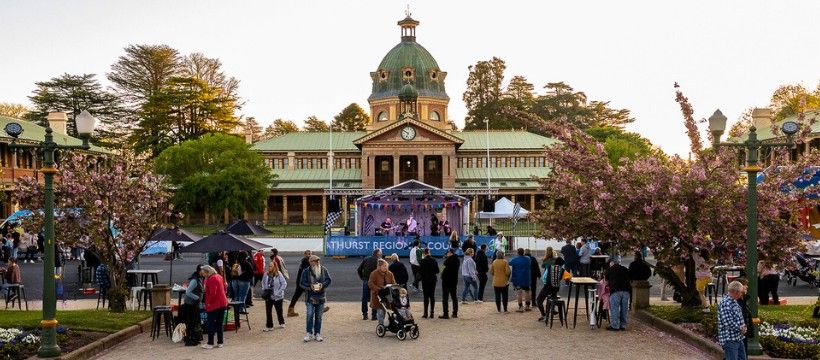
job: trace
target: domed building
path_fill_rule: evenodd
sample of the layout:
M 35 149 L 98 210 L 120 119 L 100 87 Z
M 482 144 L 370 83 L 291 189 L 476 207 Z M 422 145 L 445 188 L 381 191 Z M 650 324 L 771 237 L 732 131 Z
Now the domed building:
M 266 164 L 276 176 L 263 214 L 249 214 L 248 218 L 270 224 L 294 223 L 322 224 L 334 203 L 329 201 L 331 193 L 339 199 L 346 219 L 355 199 L 410 180 L 415 180 L 470 199 L 470 213 L 474 214 L 481 209 L 488 193 L 497 198 L 504 196 L 530 210 L 541 208 L 544 198 L 537 194 L 537 183 L 532 177 L 546 177 L 549 173 L 542 148 L 554 143 L 553 139 L 524 131 L 455 131 L 447 114 L 450 97 L 446 94 L 445 81 L 447 76 L 430 52 L 416 41 L 416 32 L 419 22 L 408 15 L 398 22 L 401 41 L 387 52 L 370 76 L 373 88 L 368 98 L 372 120 L 362 132 L 298 132 L 255 143 L 252 148 L 261 153 Z

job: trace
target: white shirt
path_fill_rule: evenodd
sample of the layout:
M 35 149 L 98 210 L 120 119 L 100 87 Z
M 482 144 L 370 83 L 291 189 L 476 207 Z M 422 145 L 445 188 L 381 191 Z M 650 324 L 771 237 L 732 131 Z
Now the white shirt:
M 410 250 L 409 259 L 411 260 L 409 260 L 412 265 L 414 265 L 418 266 L 419 264 L 416 253 L 418 248 L 417 246 L 413 246 Z

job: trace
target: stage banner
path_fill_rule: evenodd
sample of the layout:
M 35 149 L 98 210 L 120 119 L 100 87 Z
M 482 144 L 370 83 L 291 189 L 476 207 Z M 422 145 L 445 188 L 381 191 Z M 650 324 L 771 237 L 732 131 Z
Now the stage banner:
M 374 249 L 381 249 L 384 256 L 395 253 L 402 257 L 408 257 L 410 248 L 414 237 L 408 236 L 404 237 L 388 236 L 332 236 L 326 237 L 325 256 L 371 256 Z M 448 236 L 421 236 L 421 247 L 430 249 L 431 255 L 439 257 L 444 255 L 449 245 Z M 477 250 L 481 244 L 488 244 L 488 254 L 492 253 L 491 249 L 494 236 L 475 236 Z M 459 247 L 456 255 L 464 255 Z M 462 236 L 460 240 L 462 244 L 466 237 Z

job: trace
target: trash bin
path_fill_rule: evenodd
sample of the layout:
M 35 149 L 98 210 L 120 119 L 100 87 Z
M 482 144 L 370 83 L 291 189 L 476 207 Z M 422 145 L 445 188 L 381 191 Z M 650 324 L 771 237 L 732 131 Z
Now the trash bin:
M 152 304 L 154 307 L 161 306 L 171 306 L 170 292 L 171 294 L 171 287 L 166 284 L 154 284 L 152 290 L 151 288 Z

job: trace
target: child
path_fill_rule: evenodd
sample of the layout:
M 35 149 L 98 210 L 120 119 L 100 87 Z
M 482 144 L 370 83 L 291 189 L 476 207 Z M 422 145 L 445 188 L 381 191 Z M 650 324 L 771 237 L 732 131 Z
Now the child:
M 413 316 L 409 309 L 410 304 L 407 295 L 407 290 L 403 288 L 399 288 L 399 298 L 393 303 L 395 311 L 406 321 L 410 321 L 413 320 Z

